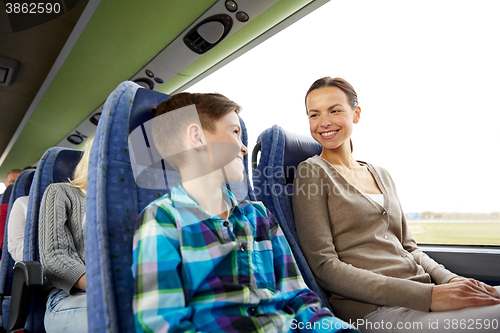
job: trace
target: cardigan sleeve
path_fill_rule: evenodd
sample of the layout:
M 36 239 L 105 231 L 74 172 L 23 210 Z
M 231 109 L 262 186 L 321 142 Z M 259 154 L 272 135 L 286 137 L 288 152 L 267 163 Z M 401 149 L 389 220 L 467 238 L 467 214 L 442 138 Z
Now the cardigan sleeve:
M 72 216 L 73 204 L 77 204 L 77 198 L 70 198 L 70 191 L 67 192 L 57 184 L 51 184 L 46 190 L 43 196 L 40 208 L 39 225 L 39 246 L 41 262 L 44 268 L 44 274 L 49 275 L 52 286 L 64 290 L 69 294 L 74 285 L 85 272 L 85 264 L 78 254 L 72 234 L 68 226 L 69 220 Z
M 426 272 L 431 276 L 434 283 L 439 284 L 446 284 L 453 278 L 458 276 L 458 275 L 447 270 L 443 265 L 439 264 L 432 259 L 418 247 L 416 242 L 408 226 L 406 216 L 402 208 L 394 181 L 388 172 L 384 169 L 383 169 L 390 182 L 399 203 L 399 207 L 401 211 L 402 219 L 402 245 L 405 250 L 411 253 L 416 262 L 423 267 Z
M 422 266 L 427 273 L 432 277 L 433 281 L 437 284 L 444 284 L 449 282 L 453 278 L 459 276 L 453 273 L 448 270 L 442 265 L 439 264 L 432 259 L 418 247 L 408 227 L 405 215 L 403 214 L 402 228 L 402 232 L 403 236 L 402 244 L 405 250 L 411 253 L 417 263 Z
M 301 172 L 301 168 L 309 168 L 306 161 L 299 165 L 294 183 L 293 207 L 297 232 L 300 242 L 308 262 L 318 279 L 318 283 L 324 288 L 338 295 L 355 300 L 373 304 L 391 306 L 401 306 L 423 311 L 429 311 L 431 298 L 432 284 L 422 283 L 410 280 L 385 276 L 365 269 L 355 267 L 342 261 L 336 251 L 332 233 L 332 227 L 329 216 L 328 205 L 328 189 L 321 189 L 325 184 L 325 180 L 321 174 L 317 177 L 300 176 L 312 174 L 308 172 Z

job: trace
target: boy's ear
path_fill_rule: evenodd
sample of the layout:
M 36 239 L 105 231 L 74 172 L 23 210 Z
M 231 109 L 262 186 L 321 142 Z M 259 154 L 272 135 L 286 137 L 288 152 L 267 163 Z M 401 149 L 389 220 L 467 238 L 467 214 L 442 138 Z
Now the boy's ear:
M 188 148 L 194 148 L 199 147 L 205 145 L 204 141 L 204 137 L 202 128 L 197 124 L 192 123 L 194 124 L 189 125 L 187 129 L 187 138 Z

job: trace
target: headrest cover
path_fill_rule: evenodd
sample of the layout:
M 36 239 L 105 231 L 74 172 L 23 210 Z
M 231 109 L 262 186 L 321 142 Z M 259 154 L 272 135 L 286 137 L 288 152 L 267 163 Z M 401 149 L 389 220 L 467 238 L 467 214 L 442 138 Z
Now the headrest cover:
M 283 130 L 285 138 L 284 167 L 286 178 L 286 184 L 292 184 L 295 176 L 295 171 L 300 163 L 310 157 L 321 154 L 322 146 L 311 137 L 290 132 Z
M 155 114 L 154 110 L 158 104 L 172 97 L 169 95 L 143 88 L 139 88 L 136 92 L 129 118 L 129 132 L 132 133 L 132 131 L 142 124 L 154 118 Z
M 53 170 L 53 183 L 64 182 L 68 182 L 68 179 L 72 178 L 75 169 L 77 165 L 81 158 L 82 152 L 75 150 L 61 150 L 58 154 L 54 163 Z
M 32 170 L 27 177 L 25 184 L 24 193 L 25 196 L 29 195 L 30 190 L 33 179 L 34 178 L 35 170 Z
M 9 201 L 11 194 L 13 186 L 12 184 L 7 187 L 2 196 L 2 200 L 1 204 L 9 203 Z

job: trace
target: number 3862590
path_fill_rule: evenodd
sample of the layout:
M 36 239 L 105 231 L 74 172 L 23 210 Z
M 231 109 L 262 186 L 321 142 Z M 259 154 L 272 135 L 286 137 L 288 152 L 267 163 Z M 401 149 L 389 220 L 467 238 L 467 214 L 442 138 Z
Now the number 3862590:
M 38 3 L 5 3 L 6 9 L 6 13 L 9 14 L 13 13 L 16 14 L 42 14 L 61 13 L 61 4 L 56 2 L 55 4 L 49 3 L 44 3 L 40 2 Z

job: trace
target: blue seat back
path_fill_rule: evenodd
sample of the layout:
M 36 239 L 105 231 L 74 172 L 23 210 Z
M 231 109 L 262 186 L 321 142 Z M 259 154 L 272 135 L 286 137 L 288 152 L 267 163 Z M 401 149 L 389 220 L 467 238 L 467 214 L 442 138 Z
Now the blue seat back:
M 1 306 L 2 306 L 2 320 L 4 328 L 7 326 L 10 303 L 10 297 L 5 297 L 11 295 L 13 276 L 14 261 L 8 251 L 8 227 L 10 212 L 16 199 L 20 197 L 29 195 L 29 193 L 35 170 L 31 169 L 22 172 L 18 177 L 12 187 L 12 191 L 10 196 L 9 205 L 5 227 L 5 231 L 2 252 L 2 258 L 0 272 L 0 294 L 4 296 Z
M 38 226 L 40 205 L 45 189 L 52 183 L 66 182 L 72 177 L 74 170 L 82 155 L 82 151 L 66 148 L 58 147 L 54 147 L 47 150 L 42 157 L 39 162 L 33 178 L 28 206 L 25 234 L 23 261 L 40 261 L 38 235 Z M 45 332 L 43 322 L 45 307 L 45 295 L 41 294 L 36 294 L 31 297 L 30 308 L 25 327 L 27 331 L 31 333 Z
M 301 249 L 294 222 L 292 204 L 293 181 L 298 165 L 307 158 L 321 153 L 321 146 L 312 138 L 284 131 L 281 127 L 275 125 L 271 128 L 267 129 L 261 133 L 257 140 L 257 144 L 252 155 L 252 164 L 254 168 L 253 177 L 254 191 L 258 201 L 262 201 L 265 205 L 277 219 L 289 243 L 300 271 L 307 285 L 322 298 L 323 306 L 332 309 L 328 300 L 328 296 L 323 289 L 319 287 Z M 260 158 L 257 163 L 258 150 L 260 150 Z
M 81 158 L 82 152 L 78 150 L 60 147 L 54 147 L 48 149 L 41 158 L 38 164 L 33 180 L 28 207 L 25 235 L 25 244 L 23 260 L 28 261 L 40 261 L 38 246 L 38 224 L 40 205 L 43 195 L 47 187 L 52 183 L 67 182 L 72 176 L 76 166 Z
M 9 203 L 12 191 L 13 185 L 14 184 L 12 184 L 8 186 L 4 192 L 1 197 L 0 204 L 2 210 L 2 214 L 0 216 L 0 228 L 3 228 L 0 233 L 0 236 L 3 242 L 3 238 L 4 234 L 3 233 L 6 229 L 7 223 L 6 223 L 8 211 Z
M 12 190 L 13 185 L 9 185 L 2 194 L 0 204 L 8 204 L 9 202 L 10 197 Z
M 0 204 L 2 210 L 2 214 L 0 216 L 0 227 L 4 227 L 2 231 L 1 229 L 0 236 L 3 241 L 3 232 L 5 231 L 6 227 L 6 223 L 9 204 L 10 197 L 12 192 L 13 184 L 12 184 L 8 186 L 4 192 L 1 197 Z
M 167 193 L 168 187 L 165 177 L 167 167 L 163 161 L 152 161 L 152 167 L 144 172 L 151 172 L 146 183 L 139 179 L 135 180 L 129 149 L 138 150 L 137 142 L 130 143 L 129 135 L 139 128 L 144 135 L 138 145 L 147 150 L 154 149 L 145 124 L 154 117 L 153 108 L 171 96 L 142 88 L 133 82 L 126 81 L 119 85 L 106 101 L 98 126 L 91 153 L 89 168 L 87 215 L 87 236 L 86 251 L 88 316 L 89 332 L 101 332 L 126 333 L 135 331 L 132 304 L 134 283 L 131 270 L 134 227 L 137 216 L 150 202 L 157 199 Z M 240 120 L 242 128 L 242 141 L 246 145 L 247 135 L 244 123 Z M 247 198 L 256 199 L 251 189 Z M 155 166 L 159 167 L 159 172 L 155 172 Z M 246 157 L 244 163 L 249 164 Z

